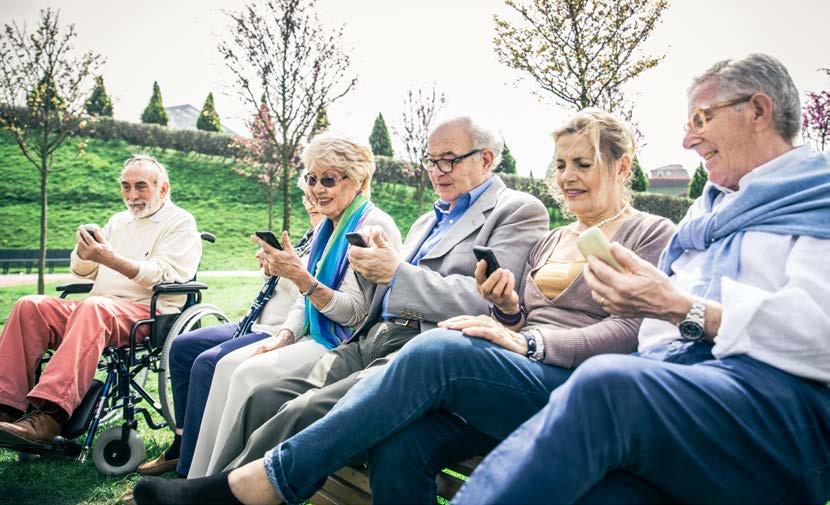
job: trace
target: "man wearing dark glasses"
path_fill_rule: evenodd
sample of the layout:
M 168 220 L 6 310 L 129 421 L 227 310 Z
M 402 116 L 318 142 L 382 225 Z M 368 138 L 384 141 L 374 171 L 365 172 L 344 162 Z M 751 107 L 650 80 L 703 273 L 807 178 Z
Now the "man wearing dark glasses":
M 500 178 L 492 173 L 501 158 L 503 143 L 498 136 L 476 124 L 467 116 L 442 123 L 432 131 L 422 163 L 439 198 L 431 211 L 422 216 L 411 226 L 400 254 L 391 247 L 381 229 L 372 229 L 364 234 L 368 247 L 352 247 L 349 256 L 350 266 L 368 280 L 378 284 L 367 319 L 357 328 L 350 343 L 328 352 L 318 362 L 289 373 L 280 382 L 284 387 L 257 388 L 248 399 L 233 430 L 234 440 L 227 440 L 217 468 L 238 466 L 262 457 L 265 452 L 325 415 L 334 405 L 367 371 L 386 362 L 385 357 L 401 348 L 409 340 L 422 332 L 436 327 L 437 322 L 464 313 L 487 313 L 489 307 L 477 292 L 474 274 L 477 260 L 472 251 L 473 246 L 490 247 L 503 267 L 513 272 L 517 279 L 522 279 L 530 249 L 548 229 L 548 214 L 543 204 L 532 195 L 508 189 Z M 313 387 L 308 376 L 325 373 L 325 387 Z M 336 180 L 324 177 L 307 184 L 337 184 Z

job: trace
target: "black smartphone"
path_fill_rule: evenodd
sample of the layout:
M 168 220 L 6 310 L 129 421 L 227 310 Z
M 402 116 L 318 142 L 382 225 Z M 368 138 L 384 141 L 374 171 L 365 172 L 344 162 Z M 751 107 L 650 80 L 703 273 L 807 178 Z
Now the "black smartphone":
M 256 231 L 255 235 L 268 244 L 273 247 L 279 250 L 283 250 L 283 248 L 275 234 L 269 230 L 262 231 Z
M 96 236 L 95 233 L 96 227 L 91 225 L 84 225 L 85 230 L 92 236 L 93 240 L 98 241 Z
M 360 232 L 350 232 L 346 234 L 346 238 L 349 243 L 354 246 L 361 247 L 368 247 L 368 245 Z
M 485 260 L 487 264 L 486 270 L 486 274 L 488 277 L 494 273 L 496 269 L 501 268 L 494 253 L 490 248 L 482 246 L 473 246 L 473 252 L 477 260 Z

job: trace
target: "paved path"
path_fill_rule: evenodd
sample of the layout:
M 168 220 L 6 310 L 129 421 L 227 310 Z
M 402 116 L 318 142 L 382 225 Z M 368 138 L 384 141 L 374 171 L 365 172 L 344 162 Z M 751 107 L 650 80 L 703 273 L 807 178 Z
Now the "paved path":
M 0 275 L 0 288 L 7 287 L 34 284 L 37 282 L 37 274 L 24 274 L 16 274 Z M 257 277 L 260 275 L 258 271 L 201 271 L 197 274 L 199 279 L 215 277 Z M 84 282 L 69 273 L 45 274 L 45 282 L 70 282 L 76 280 Z

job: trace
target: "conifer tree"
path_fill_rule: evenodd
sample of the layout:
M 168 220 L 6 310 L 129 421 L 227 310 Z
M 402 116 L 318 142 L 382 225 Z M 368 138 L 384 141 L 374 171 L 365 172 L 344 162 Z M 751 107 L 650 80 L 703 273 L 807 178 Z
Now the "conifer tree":
M 328 130 L 330 125 L 325 107 L 321 107 L 316 116 L 314 124 L 313 124 L 309 138 L 313 138 L 315 136 Z
M 216 132 L 220 132 L 222 128 L 219 116 L 215 109 L 214 99 L 211 91 L 206 99 L 202 109 L 197 120 L 196 126 L 198 130 Z
M 645 192 L 648 187 L 648 180 L 645 175 L 642 169 L 637 157 L 635 157 L 632 164 L 632 170 L 631 187 L 633 191 L 641 192 Z
M 167 125 L 169 118 L 166 110 L 163 105 L 160 88 L 156 80 L 154 81 L 153 88 L 153 92 L 150 101 L 141 116 L 142 123 L 149 124 L 159 124 L 165 126 Z
M 381 112 L 379 113 L 375 121 L 369 138 L 369 142 L 375 155 L 388 156 L 393 156 L 393 149 L 391 143 L 391 139 L 389 131 Z
M 112 117 L 113 111 L 112 102 L 106 91 L 103 80 L 103 76 L 99 76 L 95 77 L 95 85 L 92 94 L 86 104 L 85 110 L 90 116 Z
M 516 166 L 515 160 L 512 155 L 506 143 L 502 153 L 502 159 L 495 171 L 499 173 L 512 174 L 516 174 Z
M 700 163 L 693 175 L 688 187 L 688 197 L 695 199 L 701 195 L 705 184 L 708 178 L 708 174 L 704 168 L 702 163 Z

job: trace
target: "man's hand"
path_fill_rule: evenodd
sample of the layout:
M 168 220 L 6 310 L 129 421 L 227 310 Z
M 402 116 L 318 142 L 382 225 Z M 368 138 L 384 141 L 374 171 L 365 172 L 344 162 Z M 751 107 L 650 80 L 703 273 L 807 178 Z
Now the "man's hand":
M 293 344 L 295 340 L 295 336 L 290 330 L 282 329 L 278 334 L 273 342 L 267 343 L 259 346 L 252 356 L 254 356 L 262 354 Z
M 378 284 L 388 284 L 394 276 L 402 260 L 388 241 L 382 229 L 373 227 L 363 232 L 368 234 L 370 248 L 351 247 L 349 251 L 349 261 L 352 269 L 364 276 L 369 281 Z
M 310 277 L 299 257 L 294 250 L 287 232 L 283 231 L 281 238 L 283 246 L 283 250 L 281 251 L 271 246 L 255 235 L 251 235 L 251 239 L 260 246 L 261 250 L 257 252 L 257 257 L 266 274 L 272 276 L 277 276 L 291 280 L 294 284 L 299 286 L 299 280 Z
M 111 245 L 104 236 L 102 230 L 95 225 L 81 225 L 76 232 L 77 249 L 78 257 L 83 260 L 90 261 L 109 266 L 115 256 Z M 94 226 L 94 233 L 90 233 L 85 226 Z
M 627 272 L 622 274 L 594 256 L 589 256 L 583 271 L 586 282 L 592 290 L 592 297 L 609 313 L 632 317 L 647 317 L 665 320 L 677 325 L 685 316 L 691 307 L 692 298 L 676 290 L 669 280 L 668 276 L 648 262 L 640 258 L 630 250 L 617 243 L 611 243 L 610 251 Z
M 524 355 L 528 352 L 527 341 L 521 334 L 512 331 L 506 328 L 498 322 L 485 315 L 476 316 L 466 315 L 454 317 L 438 323 L 439 327 L 451 329 L 460 330 L 467 336 L 482 338 L 513 352 Z
M 486 268 L 487 264 L 485 260 L 479 260 L 476 266 L 475 273 L 477 288 L 479 292 L 485 300 L 494 304 L 502 312 L 506 314 L 515 314 L 520 311 L 519 302 L 519 298 L 515 291 L 515 278 L 513 273 L 503 268 L 499 268 L 488 277 L 486 275 Z

